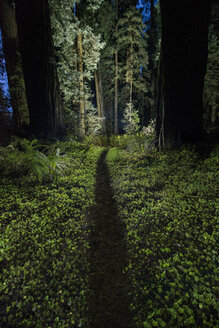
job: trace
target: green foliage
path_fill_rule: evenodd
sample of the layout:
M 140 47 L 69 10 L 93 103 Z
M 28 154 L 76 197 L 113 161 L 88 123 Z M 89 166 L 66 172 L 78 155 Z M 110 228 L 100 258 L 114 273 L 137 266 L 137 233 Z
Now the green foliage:
M 131 141 L 132 140 L 132 136 L 128 135 L 120 135 L 122 136 L 118 135 L 119 136 L 112 135 L 110 138 L 110 146 L 112 147 L 116 147 L 118 149 L 126 149 L 128 145 Z
M 124 129 L 127 134 L 135 134 L 139 129 L 139 124 L 140 120 L 138 114 L 139 113 L 135 110 L 132 102 L 131 102 L 127 104 L 123 114 L 123 117 Z
M 52 180 L 58 176 L 63 174 L 68 171 L 69 165 L 69 159 L 62 155 L 60 155 L 60 149 L 53 146 L 50 150 L 46 145 L 39 145 L 37 138 L 31 141 L 24 139 L 16 139 L 12 144 L 5 148 L 1 147 L 0 150 L 0 169 L 3 176 L 19 176 L 32 175 L 40 182 Z M 50 153 L 47 155 L 45 154 L 45 150 Z
M 100 53 L 106 44 L 101 39 L 101 35 L 96 32 L 90 21 L 90 17 L 94 17 L 94 12 L 99 9 L 102 1 L 89 0 L 85 5 L 81 1 L 76 1 L 76 5 L 77 9 L 75 14 L 74 7 L 74 1 L 68 0 L 63 1 L 55 0 L 50 0 L 51 17 L 51 21 L 57 59 L 57 65 L 60 87 L 64 97 L 65 121 L 68 129 L 70 133 L 75 132 L 75 135 L 80 135 L 78 123 L 79 111 L 79 104 L 82 98 L 86 113 L 85 117 L 89 134 L 92 127 L 95 132 L 100 125 L 99 121 L 94 127 L 91 125 L 98 121 L 93 104 L 92 83 L 94 76 L 94 72 L 100 59 Z M 83 61 L 83 73 L 79 69 L 79 60 L 77 40 L 78 35 L 82 35 L 82 58 L 79 59 Z M 83 78 L 83 88 L 80 87 L 81 79 L 81 75 Z
M 127 150 L 131 152 L 143 153 L 147 153 L 154 150 L 155 142 L 155 121 L 153 120 L 151 120 L 148 126 L 143 128 L 141 132 L 135 134 L 130 142 L 127 147 Z
M 120 82 L 122 86 L 119 99 L 124 112 L 124 116 L 126 117 L 128 111 L 136 112 L 135 119 L 137 121 L 137 111 L 140 112 L 139 104 L 145 101 L 148 90 L 148 84 L 147 80 L 148 76 L 148 59 L 147 44 L 146 40 L 147 36 L 144 32 L 145 27 L 142 22 L 142 17 L 136 8 L 131 5 L 119 20 L 118 25 L 117 43 L 120 56 L 119 59 L 120 65 L 119 74 Z M 127 134 L 127 130 L 125 126 L 125 131 Z M 135 106 L 136 110 L 133 109 Z
M 104 135 L 89 135 L 91 136 L 87 136 L 84 138 L 83 145 L 84 145 L 88 147 L 97 146 L 104 147 L 108 146 L 108 138 Z
M 98 148 L 84 152 L 84 146 L 72 141 L 64 143 L 58 142 L 60 154 L 68 149 L 72 151 L 67 155 L 73 158 L 68 176 L 57 176 L 57 180 L 48 185 L 33 184 L 28 177 L 16 178 L 3 178 L 0 185 L 0 263 L 1 267 L 0 280 L 0 316 L 1 326 L 41 328 L 48 327 L 60 328 L 79 327 L 88 327 L 86 312 L 86 296 L 88 288 L 88 264 L 86 258 L 86 253 L 89 247 L 88 240 L 88 233 L 87 216 L 88 208 L 94 203 L 94 190 L 96 162 L 102 149 Z
M 130 305 L 137 327 L 217 327 L 217 276 L 217 250 L 218 184 L 219 176 L 218 172 L 219 152 L 218 147 L 204 160 L 192 149 L 184 148 L 179 151 L 161 153 L 157 152 L 142 154 L 113 149 L 109 152 L 107 158 L 112 178 L 115 197 L 119 206 L 120 216 L 124 218 L 127 232 L 126 237 L 129 255 L 129 264 L 126 269 L 131 278 L 133 287 L 130 297 L 132 301 Z

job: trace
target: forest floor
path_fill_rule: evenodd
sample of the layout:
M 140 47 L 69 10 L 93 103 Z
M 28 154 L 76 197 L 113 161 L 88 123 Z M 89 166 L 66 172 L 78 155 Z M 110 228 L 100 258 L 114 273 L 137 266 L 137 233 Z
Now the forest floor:
M 0 150 L 0 328 L 128 328 L 140 328 L 218 327 L 217 301 L 218 287 L 218 214 L 219 148 L 216 144 L 210 151 L 201 153 L 192 146 L 169 152 L 159 152 L 154 149 L 144 149 L 143 139 L 129 139 L 125 136 L 116 139 L 118 145 L 112 144 L 108 151 L 105 145 L 89 145 L 72 141 L 55 143 L 44 153 L 39 152 L 35 141 L 17 140 L 12 146 Z M 52 176 L 48 167 L 52 165 L 57 168 Z M 55 155 L 60 148 L 60 156 Z
M 91 215 L 90 252 L 90 275 L 89 288 L 90 292 L 89 299 L 89 308 L 91 327 L 100 328 L 127 328 L 132 326 L 131 321 L 131 317 L 129 307 L 129 295 L 130 282 L 128 278 L 124 273 L 128 262 L 127 251 L 125 240 L 125 227 L 118 214 L 117 204 L 113 198 L 113 192 L 111 186 L 109 171 L 106 162 L 107 149 L 102 153 L 97 164 L 96 184 L 95 193 L 95 201 L 96 205 L 92 208 Z

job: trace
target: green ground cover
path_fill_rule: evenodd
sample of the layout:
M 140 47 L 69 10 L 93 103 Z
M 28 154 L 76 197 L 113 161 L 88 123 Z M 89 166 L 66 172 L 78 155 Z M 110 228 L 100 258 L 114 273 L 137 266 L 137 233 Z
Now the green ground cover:
M 131 308 L 137 328 L 162 327 L 218 327 L 216 296 L 218 292 L 217 234 L 218 222 L 218 175 L 219 149 L 215 148 L 208 158 L 203 159 L 192 149 L 163 153 L 153 152 L 144 155 L 114 148 L 109 151 L 107 158 L 113 183 L 113 187 L 120 214 L 126 224 L 129 259 L 129 264 L 126 269 L 130 274 L 132 283 Z
M 93 147 L 88 139 L 84 144 L 75 142 L 57 142 L 52 145 L 42 146 L 36 141 L 18 140 L 6 149 L 0 148 L 0 290 L 0 327 L 9 328 L 27 327 L 46 328 L 90 327 L 89 318 L 89 306 L 91 275 L 99 270 L 102 276 L 102 269 L 98 263 L 107 263 L 108 256 L 113 270 L 119 252 L 106 253 L 105 243 L 109 242 L 111 248 L 115 232 L 108 221 L 104 223 L 105 212 L 93 218 L 100 223 L 100 215 L 103 220 L 101 229 L 93 236 L 90 208 L 95 209 L 95 202 L 101 194 L 100 207 L 107 204 L 111 209 L 109 197 L 109 177 L 101 159 L 96 176 L 96 164 L 104 147 Z M 153 151 L 150 144 L 144 144 L 141 136 L 137 138 L 119 137 L 112 140 L 116 147 L 109 150 L 107 158 L 114 195 L 119 212 L 119 216 L 126 228 L 125 238 L 128 250 L 125 274 L 130 282 L 130 305 L 136 328 L 159 327 L 218 327 L 216 296 L 218 292 L 217 234 L 218 222 L 218 174 L 219 149 L 215 147 L 208 157 L 203 158 L 193 149 L 185 148 L 179 151 L 160 153 Z M 101 253 L 106 254 L 104 259 L 94 257 Z M 97 289 L 97 298 L 105 292 Z M 103 311 L 95 314 L 104 319 Z M 110 282 L 106 282 L 106 288 L 111 287 Z M 110 231 L 106 237 L 102 231 Z M 118 314 L 118 322 L 122 317 Z M 118 220 L 117 215 L 113 219 Z
M 89 268 L 86 259 L 86 253 L 89 247 L 88 238 L 87 211 L 94 201 L 94 194 L 96 163 L 102 150 L 101 148 L 90 149 L 75 143 L 56 143 L 52 152 L 45 155 L 40 155 L 34 141 L 34 145 L 27 142 L 15 148 L 6 150 L 9 152 L 6 156 L 2 148 L 1 165 L 0 200 L 0 296 L 0 317 L 1 327 L 20 327 L 53 328 L 86 327 L 86 300 L 88 272 Z M 62 152 L 67 154 L 67 158 L 62 156 Z M 23 153 L 18 149 L 23 147 Z M 7 165 L 14 165 L 11 169 Z M 32 169 L 35 164 L 36 169 Z

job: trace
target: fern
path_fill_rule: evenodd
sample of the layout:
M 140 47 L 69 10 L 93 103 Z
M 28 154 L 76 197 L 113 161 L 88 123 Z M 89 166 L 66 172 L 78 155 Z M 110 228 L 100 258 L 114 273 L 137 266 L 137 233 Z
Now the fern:
M 44 181 L 52 180 L 58 176 L 63 176 L 65 172 L 69 169 L 70 164 L 70 160 L 63 155 L 60 155 L 60 148 L 55 149 L 52 145 L 50 150 L 47 145 L 39 145 L 37 139 L 30 141 L 26 139 L 20 139 L 16 138 L 11 145 L 6 148 L 0 147 L 0 169 L 5 176 L 19 176 L 27 174 L 34 176 L 38 182 L 42 183 Z M 41 149 L 47 150 L 51 154 L 47 155 L 42 151 L 38 151 L 39 147 Z

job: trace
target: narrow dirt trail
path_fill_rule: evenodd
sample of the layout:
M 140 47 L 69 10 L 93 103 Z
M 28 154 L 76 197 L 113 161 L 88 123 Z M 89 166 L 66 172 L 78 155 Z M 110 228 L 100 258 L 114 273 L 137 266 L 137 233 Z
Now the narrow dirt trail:
M 97 169 L 96 182 L 95 199 L 97 205 L 92 209 L 91 214 L 90 252 L 89 258 L 90 264 L 90 276 L 89 287 L 90 291 L 89 298 L 89 311 L 91 328 L 127 328 L 132 327 L 129 306 L 128 292 L 130 287 L 130 283 L 127 277 L 124 273 L 124 268 L 127 264 L 127 251 L 125 241 L 125 228 L 118 215 L 117 207 L 113 197 L 113 192 L 110 183 L 110 177 L 108 168 L 106 162 L 107 151 L 103 151 L 98 162 Z

